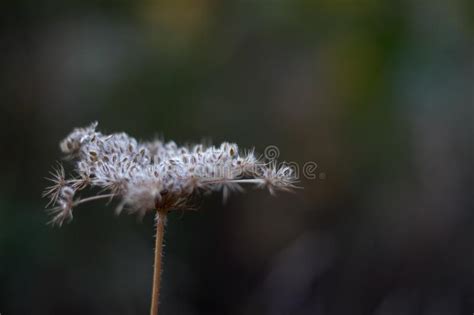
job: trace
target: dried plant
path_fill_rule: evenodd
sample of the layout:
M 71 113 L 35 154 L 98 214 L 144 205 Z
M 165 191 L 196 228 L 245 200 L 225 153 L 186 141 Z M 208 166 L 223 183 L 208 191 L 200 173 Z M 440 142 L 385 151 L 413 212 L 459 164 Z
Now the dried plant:
M 242 189 L 241 185 L 249 184 L 268 189 L 272 194 L 278 190 L 288 191 L 295 188 L 295 178 L 292 168 L 285 165 L 277 166 L 275 161 L 268 162 L 256 157 L 252 149 L 241 156 L 237 144 L 224 142 L 218 147 L 199 144 L 192 146 L 178 146 L 173 142 L 164 142 L 157 140 L 149 142 L 140 142 L 124 133 L 117 133 L 106 135 L 96 131 L 96 122 L 85 128 L 76 128 L 60 143 L 60 147 L 68 160 L 74 161 L 74 175 L 68 178 L 62 165 L 58 164 L 49 180 L 53 183 L 44 191 L 44 197 L 48 197 L 51 217 L 50 223 L 59 226 L 73 218 L 73 208 L 84 203 L 100 199 L 118 199 L 117 214 L 124 210 L 142 217 L 148 212 L 154 212 L 156 216 L 156 235 L 155 258 L 151 314 L 158 314 L 158 306 L 160 282 L 162 245 L 166 216 L 169 211 L 175 210 L 192 209 L 193 197 L 207 192 L 222 191 L 225 199 L 231 191 L 238 191 Z M 77 196 L 87 187 L 100 187 L 101 194 L 83 197 Z

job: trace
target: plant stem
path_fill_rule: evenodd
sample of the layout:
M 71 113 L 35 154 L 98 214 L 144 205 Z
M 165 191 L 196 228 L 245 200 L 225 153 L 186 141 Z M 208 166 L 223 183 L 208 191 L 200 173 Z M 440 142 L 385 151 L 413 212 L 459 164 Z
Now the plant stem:
M 158 315 L 158 311 L 160 292 L 161 273 L 162 265 L 163 240 L 164 236 L 164 231 L 166 223 L 167 217 L 167 211 L 158 208 L 156 215 L 156 234 L 155 245 L 154 268 L 152 294 L 151 304 L 150 311 L 150 315 Z

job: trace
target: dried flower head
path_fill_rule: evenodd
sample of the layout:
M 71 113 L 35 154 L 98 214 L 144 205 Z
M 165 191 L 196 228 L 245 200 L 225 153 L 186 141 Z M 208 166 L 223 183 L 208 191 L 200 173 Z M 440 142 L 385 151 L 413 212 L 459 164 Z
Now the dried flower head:
M 261 188 L 267 188 L 272 194 L 277 190 L 289 191 L 294 188 L 295 178 L 292 169 L 284 165 L 278 168 L 276 163 L 269 163 L 256 157 L 253 150 L 241 155 L 237 144 L 224 142 L 218 147 L 199 144 L 192 146 L 179 146 L 171 141 L 165 143 L 161 141 L 140 142 L 124 133 L 117 133 L 106 135 L 96 131 L 96 122 L 85 128 L 77 128 L 61 142 L 60 147 L 63 153 L 75 163 L 75 175 L 68 179 L 61 164 L 55 170 L 50 179 L 53 184 L 45 190 L 44 196 L 50 199 L 52 218 L 50 222 L 59 225 L 72 219 L 72 210 L 75 206 L 89 201 L 106 198 L 119 200 L 117 214 L 124 209 L 142 216 L 148 211 L 156 209 L 173 210 L 189 208 L 193 196 L 202 192 L 223 191 L 224 199 L 232 191 L 240 191 L 242 184 L 253 184 Z M 80 198 L 75 196 L 86 187 L 101 187 L 101 194 Z

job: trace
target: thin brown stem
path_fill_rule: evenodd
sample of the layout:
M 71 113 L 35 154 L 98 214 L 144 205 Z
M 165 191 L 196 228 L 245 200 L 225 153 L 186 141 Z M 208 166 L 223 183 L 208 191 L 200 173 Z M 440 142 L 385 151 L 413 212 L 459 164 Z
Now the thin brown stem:
M 162 261 L 163 243 L 164 233 L 167 217 L 167 211 L 158 209 L 156 215 L 156 234 L 155 245 L 154 268 L 152 294 L 150 311 L 150 315 L 158 315 L 158 311 L 160 292 L 161 273 L 162 265 Z
M 105 194 L 103 195 L 98 195 L 82 199 L 76 200 L 78 201 L 74 201 L 73 206 L 76 206 L 81 204 L 84 203 L 91 201 L 107 198 L 111 198 L 115 196 L 115 194 Z

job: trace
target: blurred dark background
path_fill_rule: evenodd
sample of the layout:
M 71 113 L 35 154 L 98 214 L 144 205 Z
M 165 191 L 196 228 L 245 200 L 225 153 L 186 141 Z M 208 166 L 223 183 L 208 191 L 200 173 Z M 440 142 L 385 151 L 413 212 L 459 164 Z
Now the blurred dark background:
M 134 216 L 114 216 L 112 207 L 97 202 L 76 209 L 74 222 L 59 229 L 49 227 L 41 197 L 51 165 L 60 157 L 58 142 L 74 128 L 97 120 L 103 132 L 125 131 L 143 140 L 159 134 L 180 143 L 229 140 L 262 153 L 267 145 L 278 145 L 281 160 L 317 163 L 316 179 L 302 179 L 303 190 L 274 197 L 252 188 L 223 205 L 218 194 L 202 201 L 199 213 L 171 214 L 167 230 L 162 303 L 162 314 L 472 314 L 474 310 L 474 210 L 473 194 L 474 52 L 474 1 L 370 1 L 328 0 L 220 1 L 214 0 L 124 1 L 97 1 L 18 0 L 2 2 L 0 32 L 0 314 L 147 314 L 150 297 L 154 233 L 151 214 L 140 224 Z

